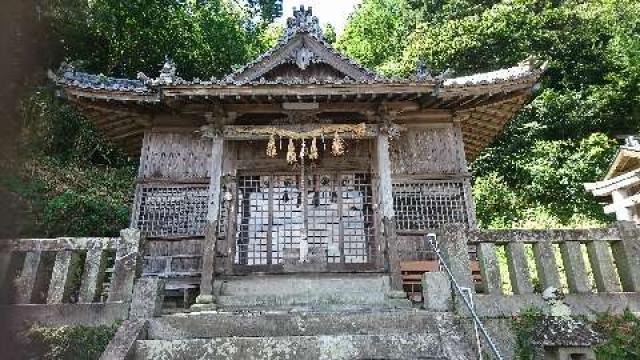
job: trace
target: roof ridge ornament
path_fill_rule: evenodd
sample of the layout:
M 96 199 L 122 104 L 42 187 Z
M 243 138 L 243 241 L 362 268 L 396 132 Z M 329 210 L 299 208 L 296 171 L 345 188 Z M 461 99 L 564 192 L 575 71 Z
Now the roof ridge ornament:
M 298 32 L 306 32 L 319 38 L 319 39 L 323 39 L 323 35 L 318 18 L 312 14 L 312 7 L 305 8 L 304 5 L 300 5 L 298 10 L 295 6 L 293 9 L 293 16 L 287 19 L 287 26 L 286 35 L 290 36 Z
M 165 61 L 160 72 L 158 77 L 152 80 L 152 85 L 156 86 L 157 85 L 170 85 L 174 83 L 177 78 L 176 76 L 177 68 L 174 62 L 166 55 Z

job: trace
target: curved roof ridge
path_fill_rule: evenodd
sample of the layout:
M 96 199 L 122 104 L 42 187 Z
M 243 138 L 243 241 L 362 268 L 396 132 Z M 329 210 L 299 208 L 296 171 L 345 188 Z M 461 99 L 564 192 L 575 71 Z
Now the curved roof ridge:
M 530 58 L 514 66 L 486 72 L 446 79 L 443 82 L 443 86 L 448 87 L 463 86 L 497 84 L 534 78 L 536 79 L 546 70 L 547 62 L 543 62 L 540 66 L 535 59 Z

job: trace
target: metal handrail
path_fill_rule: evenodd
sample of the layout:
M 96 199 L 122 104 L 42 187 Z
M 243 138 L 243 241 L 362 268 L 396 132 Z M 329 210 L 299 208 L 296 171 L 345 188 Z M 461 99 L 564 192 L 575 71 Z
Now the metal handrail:
M 436 234 L 430 233 L 426 235 L 427 242 L 433 249 L 438 259 L 440 267 L 444 269 L 453 285 L 455 290 L 459 293 L 464 303 L 471 315 L 475 325 L 476 325 L 487 342 L 496 359 L 501 360 L 503 359 L 499 351 L 486 330 L 482 322 L 476 312 L 474 306 L 472 306 L 469 300 L 463 293 L 462 289 L 454 277 L 448 265 L 442 256 L 438 247 L 435 242 L 436 238 Z M 477 355 L 482 356 L 482 353 Z

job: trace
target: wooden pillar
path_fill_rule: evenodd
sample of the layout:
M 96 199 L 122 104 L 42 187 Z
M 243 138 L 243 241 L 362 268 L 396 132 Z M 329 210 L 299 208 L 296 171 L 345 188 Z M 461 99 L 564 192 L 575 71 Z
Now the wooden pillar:
M 220 135 L 212 135 L 210 179 L 208 199 L 207 225 L 205 231 L 205 236 L 202 248 L 202 267 L 201 274 L 200 293 L 196 300 L 196 307 L 201 307 L 204 305 L 208 307 L 214 307 L 215 301 L 213 285 L 215 266 L 217 235 L 217 222 L 219 217 L 221 182 L 223 160 L 224 144 L 224 138 Z
M 377 144 L 376 148 L 377 154 L 377 165 L 379 176 L 379 196 L 383 227 L 383 235 L 386 247 L 389 266 L 389 271 L 391 275 L 391 288 L 395 291 L 402 291 L 402 280 L 400 268 L 400 260 L 397 245 L 397 239 L 395 219 L 395 213 L 393 207 L 393 202 L 392 183 L 389 152 L 389 138 L 387 133 L 380 133 L 377 137 Z

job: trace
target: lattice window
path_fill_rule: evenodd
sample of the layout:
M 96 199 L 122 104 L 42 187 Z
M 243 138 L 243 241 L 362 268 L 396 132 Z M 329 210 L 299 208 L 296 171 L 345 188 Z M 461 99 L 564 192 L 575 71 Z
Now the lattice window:
M 150 237 L 171 237 L 202 236 L 206 225 L 208 196 L 208 185 L 141 185 L 138 197 L 138 211 L 135 226 L 144 234 Z
M 374 218 L 372 206 L 371 179 L 366 173 L 330 174 L 307 174 L 305 185 L 305 195 L 303 195 L 299 174 L 239 176 L 237 180 L 238 206 L 237 222 L 238 227 L 235 263 L 243 265 L 266 265 L 283 263 L 287 250 L 300 249 L 300 239 L 307 239 L 309 251 L 320 252 L 325 255 L 328 263 L 368 263 L 371 259 L 371 246 L 374 235 Z
M 393 186 L 394 208 L 396 215 L 396 225 L 398 230 L 418 231 L 437 228 L 443 225 L 456 223 L 469 224 L 469 220 L 466 191 L 464 182 L 460 180 L 408 180 L 400 182 L 395 182 Z

